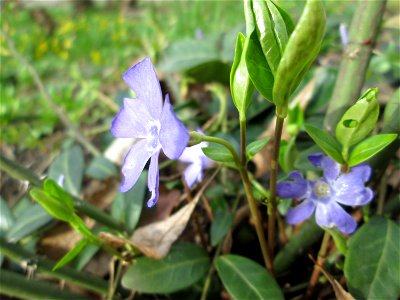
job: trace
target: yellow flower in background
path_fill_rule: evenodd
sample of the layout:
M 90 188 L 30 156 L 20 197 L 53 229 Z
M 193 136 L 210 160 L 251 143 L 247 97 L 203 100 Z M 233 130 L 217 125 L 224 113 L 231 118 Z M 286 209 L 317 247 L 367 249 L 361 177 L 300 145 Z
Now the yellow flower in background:
M 42 40 L 44 41 L 40 42 L 35 51 L 35 58 L 38 59 L 42 57 L 49 49 L 49 46 L 47 40 Z
M 91 51 L 90 55 L 91 61 L 95 64 L 99 64 L 101 61 L 101 53 L 99 51 L 95 50 L 93 51 Z
M 59 28 L 58 33 L 60 34 L 64 34 L 74 31 L 74 23 L 70 20 L 67 21 L 61 24 L 61 26 Z

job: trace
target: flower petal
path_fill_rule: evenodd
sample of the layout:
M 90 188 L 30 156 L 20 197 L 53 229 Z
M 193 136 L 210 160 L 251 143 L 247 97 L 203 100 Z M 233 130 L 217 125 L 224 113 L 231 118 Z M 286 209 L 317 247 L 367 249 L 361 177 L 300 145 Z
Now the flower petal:
M 360 177 L 353 177 L 351 173 L 341 175 L 332 185 L 335 192 L 335 200 L 340 203 L 345 205 L 352 206 L 367 205 L 373 198 L 373 191 L 369 188 L 364 187 L 364 183 Z
M 152 153 L 146 150 L 146 139 L 140 139 L 135 142 L 125 157 L 123 165 L 121 171 L 124 176 L 124 179 L 121 184 L 119 188 L 120 192 L 125 192 L 129 190 L 134 186 L 145 166 L 149 158 L 151 157 Z
M 176 116 L 170 103 L 168 94 L 166 97 L 160 121 L 161 125 L 159 136 L 160 142 L 162 146 L 163 151 L 167 157 L 171 159 L 175 159 L 179 158 L 187 145 L 189 139 L 189 135 L 186 129 L 183 124 Z
M 185 170 L 183 176 L 184 174 L 184 179 L 188 187 L 191 188 L 195 182 L 201 182 L 202 178 L 202 171 L 203 173 L 202 167 L 200 164 L 194 163 L 192 164 L 190 164 Z
M 342 232 L 346 234 L 350 234 L 356 230 L 357 224 L 355 220 L 338 204 L 333 200 L 324 203 L 320 201 L 317 205 L 316 214 L 316 221 L 319 226 L 331 228 L 335 226 Z
M 351 171 L 350 173 L 354 174 L 354 176 L 358 177 L 364 182 L 368 181 L 370 178 L 372 171 L 371 167 L 369 165 L 365 164 L 361 164 L 356 166 L 355 166 L 350 169 Z
M 142 100 L 147 105 L 147 110 L 150 114 L 154 120 L 159 120 L 162 110 L 162 94 L 160 84 L 158 79 L 153 65 L 149 57 L 145 57 L 142 61 L 133 66 L 122 75 L 123 79 L 132 90 L 134 91 L 138 98 Z
M 306 195 L 308 191 L 308 182 L 302 177 L 301 173 L 297 171 L 293 171 L 287 176 L 290 178 L 294 179 L 294 181 L 280 182 L 277 185 L 277 193 L 279 197 L 284 198 L 304 198 Z
M 113 119 L 111 128 L 111 132 L 115 137 L 124 138 L 145 138 L 147 133 L 146 125 L 151 119 L 151 118 L 144 101 L 137 99 L 133 99 L 125 98 L 123 102 L 123 106 L 116 116 Z
M 308 155 L 308 158 L 311 163 L 315 166 L 318 167 L 320 167 L 322 159 L 325 157 L 323 153 L 316 153 Z
M 323 170 L 324 176 L 328 181 L 332 181 L 336 179 L 339 175 L 341 170 L 341 168 L 340 164 L 333 160 L 332 158 L 325 156 L 321 161 L 321 166 L 320 166 Z
M 201 155 L 205 156 L 202 151 L 201 148 L 200 143 L 199 145 L 189 146 L 191 147 L 186 147 L 179 158 L 179 161 L 186 163 L 201 163 Z
M 296 224 L 301 222 L 307 219 L 311 216 L 315 209 L 315 204 L 310 200 L 306 200 L 294 208 L 289 209 L 289 210 L 286 216 L 286 220 L 288 224 Z
M 159 151 L 155 152 L 151 157 L 149 169 L 148 174 L 148 187 L 151 193 L 151 196 L 147 203 L 148 208 L 149 207 L 153 207 L 156 203 L 158 199 L 159 195 L 159 164 L 158 166 Z

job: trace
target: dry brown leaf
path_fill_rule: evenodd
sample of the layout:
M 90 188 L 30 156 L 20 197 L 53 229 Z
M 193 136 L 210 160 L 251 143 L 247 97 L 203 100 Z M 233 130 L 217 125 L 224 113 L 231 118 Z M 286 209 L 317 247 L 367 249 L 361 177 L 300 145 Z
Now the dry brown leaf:
M 132 138 L 116 138 L 106 150 L 103 156 L 112 162 L 120 166 L 121 166 L 127 153 L 136 139 Z
M 328 280 L 332 286 L 333 289 L 337 300 L 355 300 L 355 298 L 343 288 L 339 282 L 323 268 L 321 266 L 317 265 L 317 266 Z
M 256 166 L 256 177 L 260 177 L 270 170 L 270 164 L 272 153 L 273 139 L 271 139 L 266 146 L 259 152 L 254 156 L 253 161 Z M 293 107 L 299 104 L 303 111 L 307 107 L 311 99 L 316 85 L 318 72 L 315 72 L 315 75 L 297 95 L 295 99 L 290 103 L 290 107 Z M 265 131 L 261 134 L 260 138 L 271 137 L 274 135 L 276 117 L 274 117 L 269 125 Z M 285 123 L 284 125 L 282 135 L 282 139 L 288 139 L 288 135 L 285 130 Z
M 160 259 L 164 257 L 168 254 L 172 244 L 179 238 L 186 226 L 198 202 L 204 191 L 211 182 L 220 169 L 219 167 L 208 179 L 207 181 L 198 192 L 190 203 L 180 209 L 165 220 L 156 222 L 139 228 L 135 231 L 130 239 L 131 244 L 141 251 L 145 255 L 153 258 Z
M 195 197 L 195 199 L 165 220 L 149 224 L 136 230 L 130 240 L 132 244 L 147 256 L 150 257 L 159 259 L 165 257 L 168 253 L 173 242 L 175 242 L 181 234 L 185 228 L 200 197 Z

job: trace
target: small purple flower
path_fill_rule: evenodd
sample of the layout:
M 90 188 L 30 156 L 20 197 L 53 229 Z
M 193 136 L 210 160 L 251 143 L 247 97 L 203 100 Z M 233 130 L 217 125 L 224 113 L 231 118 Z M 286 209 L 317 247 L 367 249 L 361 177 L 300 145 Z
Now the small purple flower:
M 339 205 L 341 204 L 351 206 L 366 205 L 373 199 L 373 193 L 371 189 L 365 186 L 365 182 L 369 180 L 371 173 L 371 168 L 365 164 L 361 164 L 351 168 L 349 173 L 340 174 L 341 169 L 340 165 L 332 159 L 321 154 L 311 154 L 309 159 L 314 165 L 323 169 L 323 177 L 315 181 L 306 180 L 299 171 L 293 171 L 287 176 L 294 181 L 277 183 L 277 192 L 280 198 L 294 198 L 303 202 L 288 211 L 286 219 L 289 224 L 296 224 L 303 221 L 311 216 L 315 210 L 316 221 L 319 226 L 331 228 L 335 226 L 341 231 L 346 234 L 351 234 L 356 229 L 357 225 L 356 221 Z
M 146 204 L 150 207 L 154 206 L 158 199 L 159 176 L 158 159 L 161 148 L 166 156 L 171 159 L 176 159 L 181 155 L 189 140 L 189 135 L 181 121 L 176 116 L 170 103 L 168 94 L 166 95 L 164 105 L 163 105 L 161 89 L 155 70 L 150 58 L 146 57 L 145 59 L 133 66 L 127 71 L 122 76 L 127 85 L 134 91 L 137 97 L 134 99 L 125 98 L 123 102 L 123 106 L 114 119 L 112 123 L 111 131 L 114 136 L 120 138 L 136 138 L 136 142 L 132 146 L 126 156 L 121 170 L 124 177 L 124 179 L 119 188 L 120 192 L 125 192 L 131 189 L 135 184 L 149 159 L 150 159 L 148 178 L 148 187 L 151 193 L 151 197 Z
M 343 49 L 346 48 L 347 45 L 349 41 L 349 33 L 346 24 L 342 23 L 339 26 L 339 33 L 341 42 Z
M 179 160 L 185 163 L 189 163 L 189 166 L 185 169 L 184 174 L 184 179 L 188 187 L 191 188 L 195 182 L 200 183 L 203 179 L 203 174 L 204 170 L 212 165 L 213 161 L 206 156 L 203 152 L 201 148 L 209 146 L 207 142 L 202 142 L 198 144 L 190 147 L 186 147 L 182 154 L 179 158 Z M 200 133 L 204 135 L 204 133 L 200 130 L 196 130 Z

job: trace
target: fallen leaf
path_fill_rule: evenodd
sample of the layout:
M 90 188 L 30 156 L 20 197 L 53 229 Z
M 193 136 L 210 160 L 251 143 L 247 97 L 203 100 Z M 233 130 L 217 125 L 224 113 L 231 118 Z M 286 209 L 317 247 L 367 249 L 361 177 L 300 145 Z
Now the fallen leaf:
M 172 244 L 179 238 L 186 226 L 195 208 L 195 207 L 207 186 L 211 183 L 217 173 L 219 172 L 220 168 L 218 168 L 208 179 L 195 196 L 193 200 L 166 219 L 165 220 L 156 222 L 139 228 L 135 231 L 130 239 L 130 243 L 145 255 L 152 258 L 160 259 L 164 257 L 168 254 Z
M 112 162 L 120 166 L 121 166 L 124 160 L 125 156 L 136 139 L 132 138 L 116 138 L 106 150 L 104 153 L 104 157 L 111 161 Z

